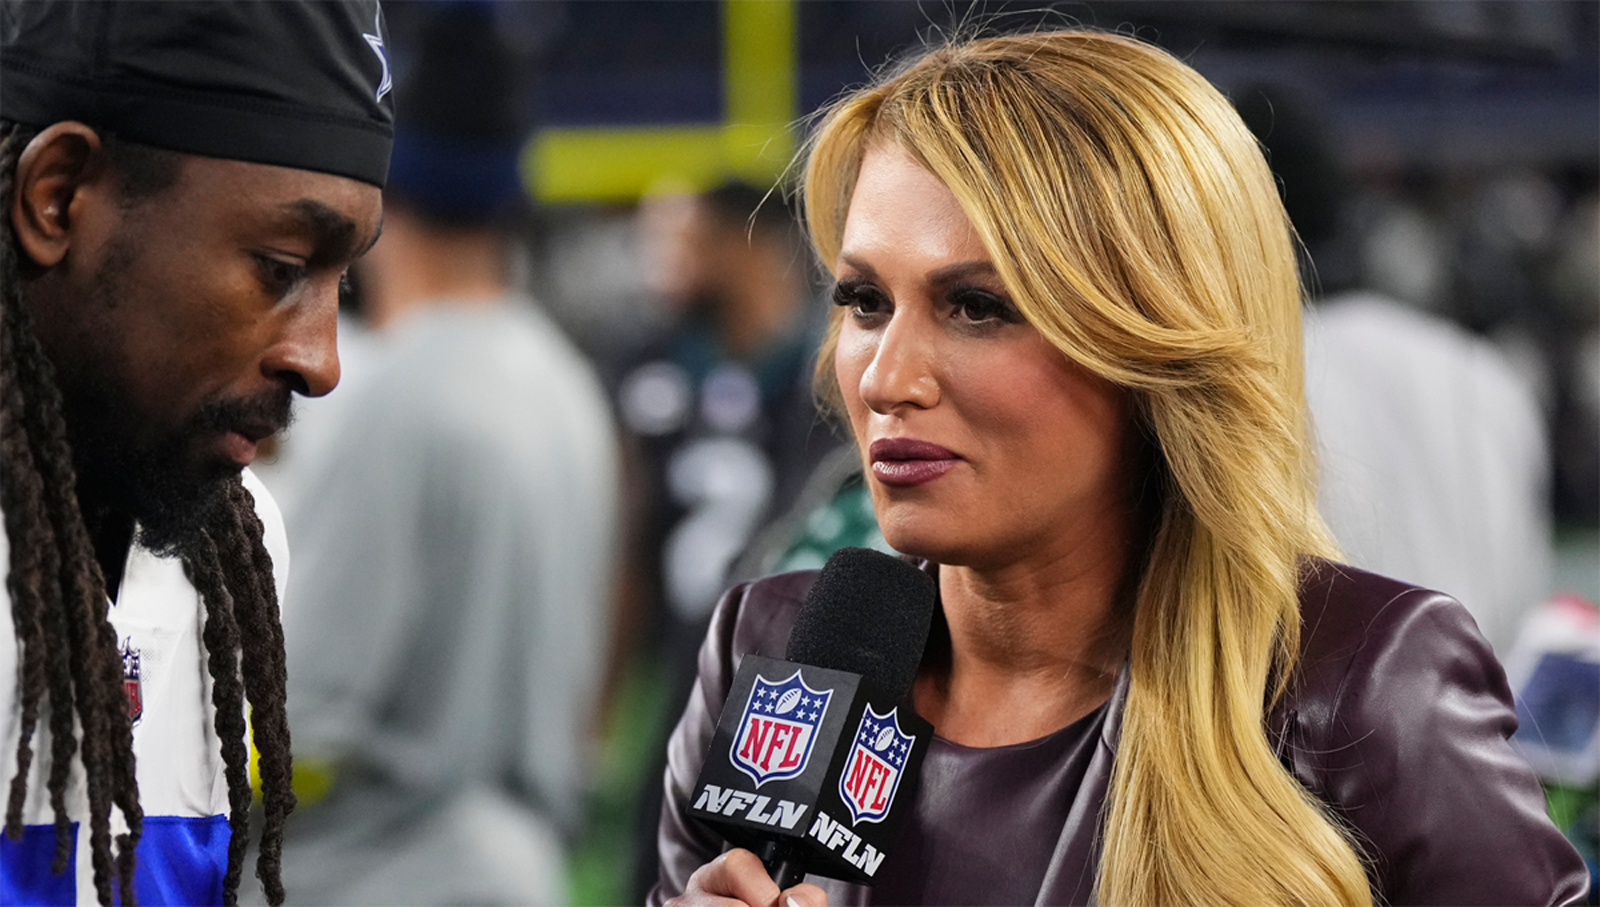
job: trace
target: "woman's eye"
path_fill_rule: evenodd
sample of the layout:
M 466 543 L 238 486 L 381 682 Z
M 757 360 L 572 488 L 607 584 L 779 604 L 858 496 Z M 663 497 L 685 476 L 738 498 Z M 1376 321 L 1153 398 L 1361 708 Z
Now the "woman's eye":
M 967 320 L 976 323 L 995 321 L 1010 323 L 1019 323 L 1023 320 L 1019 311 L 1006 299 L 988 291 L 972 289 L 962 289 L 953 294 L 952 301 L 959 314 Z
M 841 282 L 833 289 L 833 300 L 836 305 L 848 308 L 856 317 L 865 317 L 877 314 L 887 307 L 887 302 L 880 291 L 868 285 L 854 282 Z

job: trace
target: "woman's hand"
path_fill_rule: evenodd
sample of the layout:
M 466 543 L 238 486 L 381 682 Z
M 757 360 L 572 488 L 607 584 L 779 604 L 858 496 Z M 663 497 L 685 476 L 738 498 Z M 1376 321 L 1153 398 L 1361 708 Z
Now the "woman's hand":
M 826 893 L 816 886 L 802 883 L 784 891 L 771 879 L 761 861 L 754 853 L 743 849 L 733 849 L 697 869 L 688 880 L 687 889 L 682 895 L 667 901 L 665 907 L 733 907 L 738 904 L 754 907 L 827 907 Z

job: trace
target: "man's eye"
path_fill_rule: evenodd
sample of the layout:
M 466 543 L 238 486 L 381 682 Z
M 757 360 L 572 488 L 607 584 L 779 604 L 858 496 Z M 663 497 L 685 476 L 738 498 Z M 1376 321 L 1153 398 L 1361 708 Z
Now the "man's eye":
M 306 276 L 306 267 L 302 264 L 268 255 L 258 255 L 257 260 L 263 286 L 274 295 L 280 296 L 285 294 Z

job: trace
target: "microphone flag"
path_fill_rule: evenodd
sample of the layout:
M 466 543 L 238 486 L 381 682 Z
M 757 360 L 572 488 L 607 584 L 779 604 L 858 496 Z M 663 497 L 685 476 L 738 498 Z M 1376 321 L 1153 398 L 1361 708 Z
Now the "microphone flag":
M 789 662 L 751 654 L 741 660 L 694 791 L 689 814 L 706 823 L 732 843 L 760 853 L 776 840 L 786 846 L 806 871 L 851 882 L 871 884 L 894 840 L 903 811 L 894 807 L 913 796 L 917 773 L 932 736 L 933 726 L 899 703 L 889 702 L 862 675 Z

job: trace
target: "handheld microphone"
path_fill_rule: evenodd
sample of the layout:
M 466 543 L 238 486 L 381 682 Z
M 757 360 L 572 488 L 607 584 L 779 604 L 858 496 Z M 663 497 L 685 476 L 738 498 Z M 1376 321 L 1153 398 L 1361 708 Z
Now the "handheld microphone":
M 730 842 L 757 852 L 782 889 L 797 883 L 809 872 L 852 882 L 872 884 L 905 811 L 895 807 L 912 799 L 918 770 L 934 729 L 910 707 L 909 696 L 928 636 L 938 591 L 932 578 L 907 562 L 867 548 L 842 548 L 829 558 L 803 603 L 782 661 L 750 654 L 740 664 L 696 785 L 690 814 L 714 827 Z

